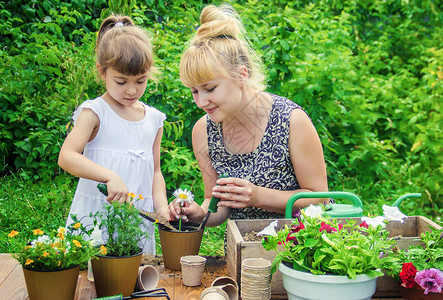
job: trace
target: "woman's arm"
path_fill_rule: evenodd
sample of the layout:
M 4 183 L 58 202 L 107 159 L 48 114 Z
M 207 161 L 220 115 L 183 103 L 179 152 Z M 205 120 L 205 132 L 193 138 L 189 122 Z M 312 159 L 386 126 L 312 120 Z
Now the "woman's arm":
M 158 131 L 154 143 L 153 147 L 154 167 L 154 173 L 153 177 L 152 190 L 154 203 L 154 207 L 156 211 L 169 220 L 171 219 L 168 207 L 168 203 L 166 193 L 165 181 L 163 175 L 161 171 L 160 162 L 160 155 L 161 143 L 163 131 L 163 126 Z
M 128 200 L 128 191 L 126 185 L 114 171 L 103 167 L 87 158 L 82 153 L 88 141 L 92 140 L 95 136 L 98 130 L 100 124 L 98 116 L 89 108 L 84 108 L 81 112 L 74 127 L 65 140 L 59 154 L 58 163 L 60 167 L 69 173 L 75 176 L 107 183 L 108 193 L 107 199 L 109 202 L 116 201 L 123 202 Z
M 225 207 L 240 208 L 252 206 L 279 213 L 284 214 L 287 201 L 294 193 L 306 191 L 328 191 L 326 169 L 321 143 L 315 128 L 306 113 L 299 109 L 294 109 L 291 115 L 290 121 L 289 142 L 289 153 L 295 173 L 301 189 L 292 191 L 281 191 L 257 186 L 246 180 L 237 178 L 232 178 L 220 179 L 216 182 L 220 185 L 214 187 L 214 191 L 213 195 L 222 199 L 218 204 Z M 310 204 L 317 204 L 326 199 L 299 199 L 294 204 L 294 208 L 306 207 Z

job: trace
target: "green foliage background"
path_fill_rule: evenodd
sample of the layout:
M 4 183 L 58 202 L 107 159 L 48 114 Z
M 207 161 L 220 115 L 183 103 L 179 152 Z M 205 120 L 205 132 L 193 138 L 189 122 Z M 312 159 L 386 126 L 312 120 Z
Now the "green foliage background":
M 406 213 L 439 217 L 443 206 L 440 189 L 443 182 L 442 119 L 441 109 L 443 69 L 443 51 L 442 6 L 440 0 L 360 0 L 352 1 L 326 0 L 264 1 L 229 1 L 242 16 L 252 42 L 262 57 L 267 69 L 268 91 L 288 97 L 306 109 L 318 131 L 323 144 L 328 170 L 330 190 L 343 190 L 353 192 L 360 196 L 368 212 L 378 213 L 382 203 L 392 204 L 400 195 L 409 192 L 423 193 L 421 200 L 406 200 L 402 207 Z M 84 100 L 94 98 L 104 92 L 104 88 L 96 79 L 94 56 L 94 40 L 101 20 L 111 12 L 128 14 L 151 34 L 162 76 L 158 84 L 150 83 L 142 100 L 167 114 L 162 153 L 162 167 L 169 194 L 178 186 L 192 189 L 197 199 L 202 199 L 203 187 L 200 173 L 191 149 L 191 127 L 203 113 L 194 104 L 189 90 L 180 84 L 178 68 L 181 53 L 198 25 L 198 15 L 208 1 L 191 0 L 184 4 L 180 1 L 146 0 L 71 0 L 36 0 L 26 1 L 0 1 L 0 143 L 0 227 L 8 229 L 10 223 L 22 219 L 22 214 L 36 203 L 51 201 L 55 197 L 64 197 L 54 205 L 35 211 L 32 223 L 24 222 L 20 226 L 30 227 L 45 220 L 46 208 L 52 207 L 58 223 L 65 220 L 77 179 L 65 175 L 57 165 L 57 158 L 72 111 Z M 23 198 L 11 196 L 13 186 L 22 188 L 28 205 L 17 211 L 9 200 L 20 202 Z M 48 186 L 47 190 L 38 195 L 31 192 L 34 188 L 23 188 L 27 184 L 31 186 Z

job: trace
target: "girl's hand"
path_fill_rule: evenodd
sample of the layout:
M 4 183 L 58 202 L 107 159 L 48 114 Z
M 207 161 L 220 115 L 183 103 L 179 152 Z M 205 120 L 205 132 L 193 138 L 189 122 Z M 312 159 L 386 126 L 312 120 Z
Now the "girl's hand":
M 170 221 L 171 220 L 171 216 L 170 211 L 168 206 L 164 206 L 160 208 L 161 209 L 156 210 L 158 214 L 159 214 L 163 217 L 167 219 L 166 220 Z
M 229 178 L 221 178 L 217 180 L 217 185 L 213 187 L 212 196 L 220 198 L 219 206 L 234 208 L 241 208 L 252 207 L 256 205 L 257 201 L 258 190 L 259 188 L 248 180 L 237 178 L 231 177 Z
M 108 195 L 107 200 L 110 203 L 117 201 L 120 203 L 129 202 L 130 200 L 129 196 L 128 195 L 129 192 L 125 184 L 121 179 L 120 177 L 116 177 L 116 178 L 110 180 L 106 182 L 107 186 Z
M 181 211 L 181 216 L 182 220 L 186 222 L 190 220 L 195 221 L 200 221 L 204 217 L 205 213 L 201 207 L 197 203 L 193 202 L 191 203 L 185 202 L 183 207 L 180 207 L 180 204 L 176 202 L 176 199 L 169 204 L 169 209 L 172 220 L 179 220 L 180 216 L 180 209 Z

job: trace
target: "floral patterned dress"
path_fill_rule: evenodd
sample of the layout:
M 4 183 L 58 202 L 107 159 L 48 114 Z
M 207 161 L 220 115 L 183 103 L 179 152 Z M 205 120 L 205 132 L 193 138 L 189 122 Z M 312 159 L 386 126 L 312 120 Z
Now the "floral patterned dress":
M 207 127 L 209 154 L 212 165 L 218 174 L 228 173 L 230 177 L 233 177 L 245 179 L 258 186 L 279 190 L 295 190 L 300 188 L 289 155 L 289 138 L 290 116 L 293 109 L 301 109 L 301 107 L 293 102 L 283 97 L 277 95 L 271 94 L 273 103 L 267 126 L 262 139 L 258 147 L 250 153 L 242 154 L 230 154 L 227 150 L 223 142 L 222 123 L 213 123 L 207 115 Z M 283 215 L 254 207 L 250 207 L 239 209 L 232 209 L 230 219 L 260 219 L 283 218 Z

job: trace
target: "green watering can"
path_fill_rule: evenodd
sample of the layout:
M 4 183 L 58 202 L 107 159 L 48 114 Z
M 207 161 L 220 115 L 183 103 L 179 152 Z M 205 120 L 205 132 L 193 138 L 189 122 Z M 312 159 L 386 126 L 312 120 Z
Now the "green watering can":
M 337 191 L 331 191 L 329 192 L 300 192 L 295 194 L 290 197 L 286 205 L 285 218 L 292 218 L 293 203 L 297 200 L 303 198 L 343 198 L 351 201 L 353 205 L 347 204 L 339 204 L 335 203 L 326 205 L 325 215 L 326 214 L 334 218 L 353 217 L 363 217 L 363 204 L 357 195 L 349 192 Z M 396 200 L 392 206 L 399 206 L 405 198 L 420 198 L 422 193 L 410 193 L 401 196 Z

